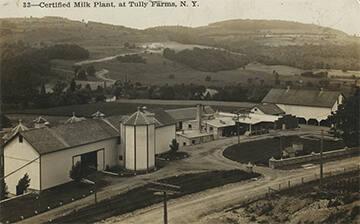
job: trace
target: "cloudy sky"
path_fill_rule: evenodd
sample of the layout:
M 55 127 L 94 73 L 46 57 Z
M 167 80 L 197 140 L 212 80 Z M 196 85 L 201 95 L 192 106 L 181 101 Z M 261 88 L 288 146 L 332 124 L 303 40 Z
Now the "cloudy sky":
M 87 9 L 42 9 L 35 7 L 28 9 L 22 8 L 22 2 L 27 0 L 0 0 L 0 17 L 16 17 L 33 16 L 37 17 L 48 16 L 60 16 L 78 20 L 89 20 L 121 25 L 138 28 L 143 28 L 162 25 L 175 25 L 198 26 L 204 25 L 213 22 L 231 19 L 275 19 L 310 23 L 338 29 L 344 31 L 349 34 L 355 34 L 360 35 L 360 0 L 198 0 L 200 6 L 196 8 L 139 8 Z M 46 2 L 64 1 L 76 1 L 77 0 L 45 0 Z M 28 0 L 34 3 L 38 3 L 44 0 Z M 116 3 L 128 0 L 111 0 Z M 167 1 L 180 1 L 178 0 L 164 0 Z M 86 0 L 92 2 L 97 0 Z

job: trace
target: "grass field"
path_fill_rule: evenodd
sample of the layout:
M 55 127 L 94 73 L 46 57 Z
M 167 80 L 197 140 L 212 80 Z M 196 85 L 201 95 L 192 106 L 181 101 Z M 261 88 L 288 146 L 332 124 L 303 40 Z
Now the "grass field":
M 279 65 L 266 65 L 259 63 L 253 62 L 247 65 L 245 69 L 236 69 L 228 71 L 212 72 L 204 72 L 193 69 L 185 65 L 174 62 L 165 58 L 161 55 L 161 50 L 155 50 L 154 52 L 140 53 L 146 60 L 147 64 L 135 63 L 122 63 L 115 59 L 101 62 L 93 63 L 97 70 L 105 69 L 109 70 L 108 77 L 117 80 L 122 80 L 129 79 L 133 81 L 148 85 L 162 85 L 167 84 L 171 85 L 184 83 L 185 84 L 199 84 L 209 86 L 220 86 L 233 85 L 238 83 L 249 84 L 247 79 L 252 79 L 252 84 L 259 85 L 262 81 L 266 84 L 270 85 L 274 85 L 274 78 L 273 71 L 275 70 L 280 76 L 282 82 L 290 81 L 294 83 L 301 80 L 303 84 L 310 82 L 316 86 L 321 79 L 302 77 L 299 75 L 306 70 L 289 66 Z M 68 72 L 73 70 L 72 66 L 76 61 L 71 61 L 53 60 L 53 71 L 68 79 L 72 78 L 73 74 Z M 105 55 L 103 47 L 93 47 L 89 49 L 91 53 L 91 58 L 107 57 L 115 55 L 120 53 L 124 53 L 130 51 L 123 48 L 104 48 L 109 53 Z M 169 47 L 176 50 L 180 50 L 192 48 L 197 45 L 189 45 L 172 42 L 154 43 L 161 44 L 166 47 Z M 338 70 L 329 70 L 329 76 L 345 77 L 359 76 L 358 71 L 345 72 Z M 211 81 L 204 81 L 207 76 L 211 76 Z M 152 43 L 139 43 L 139 45 L 146 44 L 150 45 Z M 314 70 L 315 72 L 320 70 Z
M 8 113 L 33 114 L 43 115 L 60 116 L 70 116 L 74 113 L 78 116 L 91 117 L 91 115 L 97 111 L 101 111 L 103 113 L 107 116 L 116 115 L 124 115 L 135 112 L 140 105 L 145 106 L 149 109 L 160 109 L 158 108 L 169 109 L 183 107 L 185 107 L 180 105 L 160 105 L 152 104 L 150 105 L 144 104 L 122 103 L 110 102 L 107 103 L 103 102 L 98 103 L 86 104 L 63 106 L 59 107 L 55 107 L 43 109 L 30 109 L 19 111 L 8 111 Z
M 259 165 L 268 165 L 268 160 L 272 157 L 276 158 L 280 158 L 282 154 L 280 148 L 280 138 L 271 138 L 273 139 L 268 139 L 243 143 L 239 145 L 236 144 L 225 149 L 224 154 L 225 157 L 242 163 L 246 163 L 250 162 Z M 319 139 L 300 139 L 296 136 L 285 136 L 287 137 L 282 137 L 281 141 L 284 148 L 291 145 L 294 142 L 302 142 L 304 149 L 304 154 L 308 154 L 312 152 L 320 152 L 320 143 Z M 324 138 L 324 151 L 328 151 L 343 148 L 344 146 L 343 141 L 332 141 Z
M 145 186 L 139 187 L 131 190 L 125 193 L 108 200 L 105 200 L 95 205 L 92 205 L 61 218 L 54 220 L 55 223 L 91 223 L 111 217 L 116 215 L 120 215 L 126 213 L 158 203 L 159 203 L 163 200 L 162 195 L 154 195 L 152 191 L 148 188 L 154 186 L 151 184 L 146 184 Z M 251 178 L 260 176 L 260 174 L 254 173 L 249 173 L 239 170 L 232 170 L 228 171 L 215 171 L 192 174 L 186 174 L 158 180 L 161 182 L 180 186 L 180 193 L 168 196 L 171 198 L 176 198 L 188 194 L 199 192 L 211 188 L 222 186 L 228 184 L 246 180 Z
M 12 110 L 4 110 L 4 113 L 8 115 L 11 120 L 17 121 L 19 119 L 23 119 L 31 121 L 37 117 L 31 115 L 54 116 L 61 116 L 60 120 L 65 120 L 74 113 L 78 116 L 89 117 L 97 111 L 101 111 L 103 113 L 107 116 L 118 115 L 126 115 L 135 112 L 139 106 L 145 106 L 149 109 L 171 109 L 189 107 L 195 107 L 197 104 L 202 103 L 205 105 L 210 105 L 214 110 L 218 110 L 226 112 L 231 112 L 239 109 L 240 108 L 248 108 L 253 106 L 253 103 L 242 102 L 231 102 L 209 101 L 172 101 L 170 102 L 166 101 L 162 101 L 156 102 L 156 100 L 141 100 L 141 99 L 136 102 L 100 102 L 96 103 L 72 105 L 48 108 L 38 109 Z M 54 118 L 48 117 L 49 121 Z M 150 101 L 147 104 L 146 101 Z M 56 121 L 60 119 L 55 119 Z

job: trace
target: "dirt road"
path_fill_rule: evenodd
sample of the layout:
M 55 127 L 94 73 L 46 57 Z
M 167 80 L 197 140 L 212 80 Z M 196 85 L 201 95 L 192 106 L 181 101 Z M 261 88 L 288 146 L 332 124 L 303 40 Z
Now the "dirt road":
M 199 145 L 184 147 L 182 150 L 190 154 L 190 157 L 186 159 L 172 162 L 165 167 L 155 172 L 144 175 L 141 175 L 133 177 L 123 178 L 106 176 L 107 180 L 112 184 L 98 192 L 98 201 L 104 200 L 118 194 L 123 193 L 129 190 L 146 184 L 147 182 L 172 176 L 181 174 L 212 170 L 224 170 L 238 168 L 245 169 L 245 165 L 229 160 L 222 156 L 222 152 L 226 147 L 236 143 L 237 141 L 237 137 L 227 138 Z M 21 223 L 42 223 L 73 211 L 94 203 L 94 196 L 90 196 L 85 198 L 52 210 L 50 211 L 25 220 Z M 301 135 L 315 132 L 312 130 L 305 130 L 300 129 L 292 131 L 287 131 L 259 136 L 250 136 L 252 137 L 241 136 L 241 141 L 244 142 L 258 140 L 266 138 L 271 138 L 275 135 L 292 135 L 296 134 Z M 274 170 L 264 167 L 256 167 L 256 172 L 259 172 L 265 176 L 267 181 L 276 179 L 283 176 L 287 176 L 291 171 Z M 251 184 L 257 184 L 258 182 L 254 182 Z M 227 188 L 230 186 L 226 186 L 223 188 Z M 244 184 L 242 182 L 239 186 Z M 259 184 L 263 184 L 261 181 Z M 157 217 L 155 214 L 153 217 Z M 252 185 L 249 189 L 253 187 Z
M 272 178 L 268 177 L 257 181 L 239 184 L 233 184 L 199 193 L 194 195 L 190 195 L 182 198 L 171 200 L 168 205 L 169 219 L 169 223 L 203 223 L 199 220 L 205 216 L 225 209 L 240 203 L 245 200 L 266 193 L 269 187 L 277 188 L 279 184 L 286 184 L 289 180 L 293 183 L 301 181 L 301 178 L 305 178 L 305 181 L 314 178 L 314 173 L 318 171 L 317 167 L 313 169 L 309 169 L 293 170 L 288 172 L 281 177 Z M 102 222 L 103 223 L 163 223 L 163 208 L 161 203 L 135 212 L 118 217 L 113 217 Z M 325 166 L 325 171 L 337 170 L 341 167 L 354 167 L 359 165 L 359 157 L 347 159 L 339 161 L 327 163 Z

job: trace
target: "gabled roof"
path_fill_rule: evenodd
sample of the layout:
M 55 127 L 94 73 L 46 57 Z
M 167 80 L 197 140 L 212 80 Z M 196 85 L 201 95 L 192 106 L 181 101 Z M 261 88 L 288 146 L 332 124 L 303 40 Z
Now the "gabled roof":
M 155 124 L 154 119 L 154 118 L 150 116 L 150 113 L 146 114 L 143 111 L 139 110 L 137 111 L 131 115 L 125 120 L 123 122 L 124 125 L 138 126 L 147 125 Z
M 189 107 L 187 108 L 170 109 L 165 111 L 176 121 L 181 121 L 192 120 L 196 119 L 197 109 L 196 107 Z M 208 114 L 213 114 L 216 112 L 209 106 L 203 106 L 202 105 L 203 115 Z
M 334 105 L 341 93 L 336 91 L 312 90 L 288 89 L 271 89 L 267 95 L 266 95 L 262 101 L 264 103 L 282 104 L 293 105 L 306 106 L 323 107 L 330 108 Z
M 29 128 L 25 126 L 22 122 L 22 120 L 19 120 L 18 126 L 17 124 L 14 128 L 12 128 L 10 132 L 6 133 L 2 138 L 6 141 L 7 141 L 13 137 L 14 136 L 21 131 L 25 131 L 30 129 Z
M 58 126 L 52 127 L 47 127 L 29 130 L 20 132 L 20 133 L 34 148 L 40 155 L 54 152 L 74 147 L 104 140 L 112 138 L 118 137 L 119 135 L 117 130 L 107 123 L 100 119 L 90 119 L 88 120 L 84 120 L 72 123 L 63 124 Z
M 262 111 L 264 114 L 275 115 L 284 114 L 285 112 L 280 108 L 276 105 L 274 104 L 270 104 L 267 103 L 263 104 L 259 104 L 254 107 L 255 109 L 255 107 Z
M 146 111 L 144 112 L 148 113 L 152 113 L 154 114 L 155 124 L 156 127 L 166 126 L 175 124 L 176 122 L 168 113 L 161 109 L 152 109 L 154 110 Z

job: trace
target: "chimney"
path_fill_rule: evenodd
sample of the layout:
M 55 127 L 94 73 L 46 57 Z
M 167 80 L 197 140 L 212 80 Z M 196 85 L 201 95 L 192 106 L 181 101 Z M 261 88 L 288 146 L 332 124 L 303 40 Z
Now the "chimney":
M 202 131 L 201 125 L 202 123 L 202 105 L 200 104 L 197 105 L 197 110 L 196 119 L 198 123 L 198 129 L 201 133 Z

